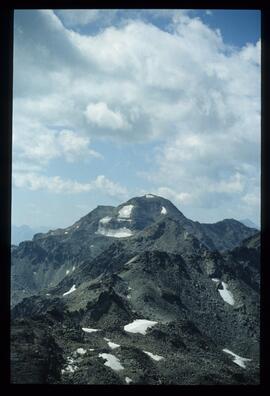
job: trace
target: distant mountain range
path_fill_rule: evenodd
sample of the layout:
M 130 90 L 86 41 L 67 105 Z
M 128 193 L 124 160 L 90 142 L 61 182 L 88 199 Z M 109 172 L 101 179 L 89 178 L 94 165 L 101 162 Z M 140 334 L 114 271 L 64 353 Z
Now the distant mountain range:
M 21 242 L 27 240 L 32 240 L 33 236 L 37 233 L 43 232 L 47 232 L 49 227 L 39 227 L 33 228 L 27 225 L 15 226 L 17 225 L 12 225 L 11 230 L 12 230 L 11 237 L 11 242 L 13 245 L 17 245 Z
M 259 302 L 260 280 L 260 234 L 257 229 L 248 227 L 232 218 L 212 224 L 202 224 L 188 219 L 169 200 L 150 194 L 140 197 L 135 197 L 118 206 L 99 206 L 69 227 L 36 234 L 32 241 L 23 242 L 12 250 L 12 313 L 11 360 L 12 382 L 17 383 L 100 384 L 255 384 L 259 382 Z
M 259 229 L 258 225 L 257 225 L 250 220 L 248 219 L 244 219 L 242 220 L 238 220 L 242 223 L 248 227 L 253 228 L 259 230 Z

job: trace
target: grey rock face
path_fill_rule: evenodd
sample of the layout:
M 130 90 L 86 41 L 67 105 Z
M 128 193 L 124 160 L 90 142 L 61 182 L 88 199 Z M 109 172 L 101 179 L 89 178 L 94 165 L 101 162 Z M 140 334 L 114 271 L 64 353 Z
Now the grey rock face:
M 13 251 L 12 278 L 13 299 L 12 320 L 12 380 L 17 383 L 134 384 L 256 384 L 259 380 L 259 322 L 260 234 L 233 220 L 227 220 L 211 225 L 202 225 L 187 219 L 172 203 L 158 196 L 134 198 L 116 208 L 112 207 L 99 207 L 67 229 L 36 235 L 31 242 L 22 243 Z M 26 335 L 31 327 L 31 337 Z M 31 355 L 31 365 L 26 365 Z

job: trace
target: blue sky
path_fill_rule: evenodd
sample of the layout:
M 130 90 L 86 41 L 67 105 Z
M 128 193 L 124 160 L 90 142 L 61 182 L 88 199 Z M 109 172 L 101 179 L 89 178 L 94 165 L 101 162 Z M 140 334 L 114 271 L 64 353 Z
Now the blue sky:
M 213 10 L 22 10 L 15 12 L 13 137 L 13 178 L 12 223 L 17 225 L 46 226 L 52 228 L 68 226 L 100 204 L 117 205 L 132 197 L 150 192 L 170 199 L 187 217 L 203 222 L 214 222 L 225 218 L 250 219 L 259 225 L 260 202 L 260 11 Z

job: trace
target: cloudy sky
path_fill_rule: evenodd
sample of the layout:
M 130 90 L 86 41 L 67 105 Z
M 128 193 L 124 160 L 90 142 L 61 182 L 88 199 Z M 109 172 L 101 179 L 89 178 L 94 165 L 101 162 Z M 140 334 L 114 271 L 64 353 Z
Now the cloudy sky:
M 171 10 L 26 10 L 15 12 L 13 135 L 13 174 L 12 223 L 18 225 L 61 227 L 68 226 L 100 204 L 117 205 L 134 196 L 152 193 L 168 198 L 189 218 L 203 222 L 213 222 L 226 218 L 249 219 L 259 225 L 260 207 L 260 17 L 259 11 Z

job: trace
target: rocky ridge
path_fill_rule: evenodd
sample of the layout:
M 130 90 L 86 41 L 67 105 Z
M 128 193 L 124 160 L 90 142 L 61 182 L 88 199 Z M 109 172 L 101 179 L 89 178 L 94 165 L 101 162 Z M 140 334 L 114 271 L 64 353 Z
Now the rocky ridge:
M 117 207 L 98 207 L 69 228 L 36 235 L 31 242 L 23 242 L 13 251 L 12 276 L 13 307 L 12 312 L 12 382 L 99 384 L 252 384 L 259 382 L 259 322 L 260 238 L 258 232 L 234 220 L 225 220 L 212 225 L 194 222 L 186 218 L 169 200 L 150 195 L 134 198 Z M 25 367 L 33 344 L 37 346 L 38 354 L 32 359 L 37 363 L 32 377 Z M 155 322 L 143 332 L 126 332 L 127 325 L 140 326 Z M 26 337 L 31 326 L 32 336 Z

